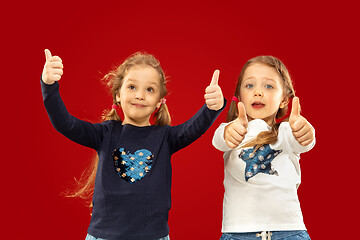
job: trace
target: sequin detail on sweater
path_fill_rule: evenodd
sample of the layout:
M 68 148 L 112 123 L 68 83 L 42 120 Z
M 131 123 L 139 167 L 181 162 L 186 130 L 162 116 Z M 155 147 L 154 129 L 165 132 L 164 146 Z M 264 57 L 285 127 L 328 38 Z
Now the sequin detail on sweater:
M 148 150 L 144 149 L 138 150 L 133 154 L 123 148 L 119 148 L 114 150 L 113 154 L 113 158 L 115 170 L 118 176 L 119 176 L 124 180 L 130 183 L 134 183 L 140 181 L 146 174 L 150 172 L 152 166 L 154 155 Z
M 272 150 L 268 144 L 261 146 L 254 154 L 254 148 L 252 148 L 244 150 L 244 149 L 240 152 L 239 157 L 241 159 L 246 162 L 245 173 L 245 180 L 247 181 L 259 173 L 262 173 L 272 175 L 277 175 L 278 177 L 278 172 L 274 169 L 271 163 L 274 159 L 277 156 L 283 151 L 281 150 Z

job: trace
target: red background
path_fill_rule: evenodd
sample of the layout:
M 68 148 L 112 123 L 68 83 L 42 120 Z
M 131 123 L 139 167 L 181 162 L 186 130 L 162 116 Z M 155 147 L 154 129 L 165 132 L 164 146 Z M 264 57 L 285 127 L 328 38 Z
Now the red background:
M 298 191 L 305 222 L 312 239 L 348 239 L 356 232 L 359 210 L 357 192 L 358 159 L 357 151 L 358 137 L 357 117 L 359 86 L 358 64 L 359 60 L 358 14 L 355 5 L 348 1 L 323 2 L 305 1 L 290 3 L 286 1 L 204 1 L 122 1 L 36 1 L 6 3 L 1 9 L 1 94 L 1 135 L 3 139 L 1 165 L 1 238 L 22 239 L 84 239 L 90 219 L 89 210 L 81 200 L 64 198 L 60 194 L 73 185 L 73 177 L 79 177 L 93 155 L 91 150 L 71 142 L 55 131 L 51 125 L 43 106 L 39 81 L 45 59 L 43 49 L 48 48 L 63 59 L 64 74 L 61 80 L 61 95 L 70 113 L 82 119 L 97 122 L 103 110 L 111 105 L 111 97 L 99 79 L 135 51 L 144 51 L 155 54 L 169 78 L 167 103 L 175 125 L 183 122 L 192 116 L 204 103 L 203 94 L 215 69 L 221 70 L 219 83 L 226 98 L 231 99 L 241 67 L 249 58 L 259 55 L 273 55 L 281 59 L 289 69 L 302 107 L 302 113 L 316 128 L 317 143 L 314 149 L 301 155 L 302 183 Z M 212 147 L 211 140 L 215 129 L 225 118 L 229 106 L 202 138 L 173 156 L 173 203 L 169 219 L 171 239 L 219 239 L 221 228 L 223 185 L 223 154 Z

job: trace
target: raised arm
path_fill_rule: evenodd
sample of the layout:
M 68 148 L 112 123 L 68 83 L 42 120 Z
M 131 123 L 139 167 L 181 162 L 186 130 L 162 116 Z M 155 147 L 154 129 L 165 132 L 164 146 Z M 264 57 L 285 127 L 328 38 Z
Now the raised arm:
M 58 82 L 63 74 L 63 66 L 61 58 L 56 56 L 52 56 L 49 50 L 45 50 L 46 61 L 43 72 L 41 82 L 41 86 L 44 103 L 46 109 L 51 122 L 56 130 L 71 140 L 80 144 L 97 150 L 101 143 L 104 133 L 109 130 L 106 124 L 94 124 L 84 121 L 78 119 L 69 114 L 59 94 L 59 84 Z
M 176 126 L 170 128 L 169 138 L 169 142 L 172 152 L 175 152 L 185 147 L 193 142 L 206 132 L 216 119 L 221 112 L 225 107 L 226 101 L 223 97 L 221 89 L 218 84 L 219 72 L 220 71 L 216 70 L 213 75 L 210 85 L 206 88 L 204 97 L 206 102 L 200 110 L 190 119 L 184 123 L 180 125 Z
M 63 74 L 63 68 L 62 59 L 58 56 L 52 56 L 52 55 L 50 51 L 51 50 L 45 49 L 45 55 L 46 61 L 43 70 L 42 77 L 42 81 L 46 84 L 51 85 L 55 82 L 60 80 Z

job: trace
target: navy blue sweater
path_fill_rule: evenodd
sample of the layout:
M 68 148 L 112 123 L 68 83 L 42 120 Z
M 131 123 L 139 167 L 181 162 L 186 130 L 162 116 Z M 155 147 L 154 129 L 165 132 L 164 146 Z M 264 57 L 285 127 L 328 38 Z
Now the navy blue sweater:
M 72 141 L 96 150 L 99 156 L 99 162 L 96 176 L 93 200 L 93 211 L 88 233 L 98 238 L 136 240 L 154 240 L 165 236 L 169 234 L 168 221 L 168 215 L 171 205 L 171 177 L 172 173 L 170 159 L 172 154 L 190 144 L 202 135 L 212 124 L 225 106 L 219 111 L 209 110 L 205 105 L 189 120 L 178 126 L 154 126 L 139 127 L 127 124 L 123 125 L 121 121 L 108 121 L 93 124 L 76 118 L 70 115 L 60 97 L 58 81 L 49 86 L 41 81 L 42 92 L 45 106 L 51 121 L 56 130 Z

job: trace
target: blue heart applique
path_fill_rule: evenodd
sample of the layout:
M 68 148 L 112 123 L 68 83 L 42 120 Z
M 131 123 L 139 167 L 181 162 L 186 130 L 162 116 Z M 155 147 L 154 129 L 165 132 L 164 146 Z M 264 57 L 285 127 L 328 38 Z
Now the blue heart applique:
M 138 150 L 133 154 L 123 148 L 119 148 L 114 150 L 113 155 L 114 165 L 118 176 L 119 176 L 124 180 L 130 183 L 134 183 L 140 181 L 151 169 L 153 161 L 154 155 L 148 150 L 144 149 Z

